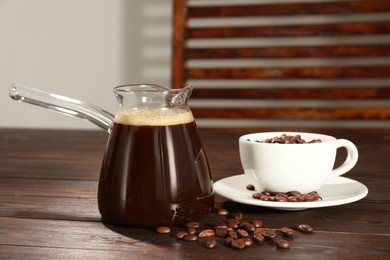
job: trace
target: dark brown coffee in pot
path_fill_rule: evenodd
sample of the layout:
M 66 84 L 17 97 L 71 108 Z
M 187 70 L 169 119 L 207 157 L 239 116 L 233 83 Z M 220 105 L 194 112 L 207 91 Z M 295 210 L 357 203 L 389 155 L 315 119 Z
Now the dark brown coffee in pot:
M 195 220 L 208 214 L 213 206 L 214 200 L 212 182 L 208 164 L 192 114 L 189 110 L 147 110 L 143 111 L 135 110 L 122 112 L 116 118 L 107 145 L 100 176 L 98 195 L 98 204 L 103 221 L 117 225 L 132 227 L 150 227 L 178 225 Z

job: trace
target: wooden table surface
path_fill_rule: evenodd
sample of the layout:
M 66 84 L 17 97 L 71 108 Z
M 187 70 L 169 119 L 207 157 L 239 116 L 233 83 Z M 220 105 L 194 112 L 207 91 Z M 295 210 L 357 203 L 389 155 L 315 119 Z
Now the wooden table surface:
M 362 200 L 346 205 L 297 211 L 280 211 L 272 209 L 235 203 L 216 196 L 215 208 L 226 208 L 230 213 L 241 212 L 247 220 L 261 219 L 266 227 L 278 229 L 285 226 L 294 227 L 303 223 L 311 225 L 316 231 L 312 234 L 295 232 L 289 249 L 277 249 L 273 241 L 266 241 L 263 245 L 256 244 L 244 250 L 237 250 L 223 245 L 223 239 L 218 239 L 218 247 L 207 250 L 202 242 L 187 242 L 175 239 L 175 234 L 181 227 L 173 228 L 172 233 L 167 235 L 157 234 L 154 230 L 117 227 L 103 224 L 100 220 L 96 199 L 98 181 L 101 161 L 104 151 L 107 134 L 101 131 L 6 129 L 0 129 L 0 259 L 147 259 L 151 258 L 170 259 L 236 259 L 240 258 L 296 259 L 343 259 L 347 258 L 358 259 L 366 257 L 390 257 L 390 134 L 385 132 L 372 134 L 346 133 L 332 133 L 336 137 L 349 139 L 357 145 L 360 155 L 358 163 L 346 176 L 365 184 L 369 190 L 368 195 Z M 238 151 L 238 137 L 246 132 L 230 132 L 215 130 L 201 130 L 201 134 L 209 160 L 214 182 L 231 175 L 242 174 Z M 223 218 L 212 212 L 208 217 L 199 221 L 202 226 L 212 225 L 216 220 Z

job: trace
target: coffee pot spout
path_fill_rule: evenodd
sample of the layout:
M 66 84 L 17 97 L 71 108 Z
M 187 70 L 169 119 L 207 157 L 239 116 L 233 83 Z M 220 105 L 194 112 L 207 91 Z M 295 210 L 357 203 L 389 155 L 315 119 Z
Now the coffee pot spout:
M 114 115 L 94 105 L 71 98 L 48 92 L 25 86 L 18 84 L 12 84 L 9 89 L 9 94 L 11 98 L 17 101 L 28 103 L 52 110 L 69 116 L 82 118 L 87 120 L 110 133 Z

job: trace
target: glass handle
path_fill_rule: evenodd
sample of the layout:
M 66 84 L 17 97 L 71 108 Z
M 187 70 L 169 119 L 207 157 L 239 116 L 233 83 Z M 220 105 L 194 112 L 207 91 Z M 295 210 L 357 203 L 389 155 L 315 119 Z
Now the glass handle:
M 47 92 L 33 88 L 13 83 L 9 89 L 9 94 L 11 98 L 17 101 L 28 103 L 53 110 L 60 113 L 74 117 L 78 117 L 89 121 L 110 133 L 112 123 L 114 118 L 114 115 L 94 105 L 81 101 L 67 97 Z

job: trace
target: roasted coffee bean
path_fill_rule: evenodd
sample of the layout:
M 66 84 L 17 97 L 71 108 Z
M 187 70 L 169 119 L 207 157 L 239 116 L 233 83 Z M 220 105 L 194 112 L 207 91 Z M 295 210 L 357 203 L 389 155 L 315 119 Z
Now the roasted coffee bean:
M 247 224 L 250 224 L 250 222 L 245 220 L 242 220 L 239 222 L 239 226 L 240 228 Z
M 243 238 L 249 237 L 249 234 L 246 230 L 242 229 L 238 229 L 237 232 L 238 235 Z
M 274 240 L 276 237 L 276 233 L 270 232 L 266 232 L 268 233 L 264 233 L 263 236 L 266 240 Z
M 301 232 L 306 233 L 313 233 L 314 229 L 310 226 L 306 224 L 302 224 L 298 226 L 298 230 Z
M 274 195 L 277 197 L 289 198 L 287 197 L 289 196 L 285 193 L 281 192 L 278 192 Z
M 193 227 L 189 227 L 187 230 L 188 233 L 191 234 L 196 234 L 197 233 L 197 229 Z
M 309 202 L 314 201 L 315 198 L 313 194 L 308 194 L 304 196 L 304 200 L 305 202 Z
M 269 138 L 262 140 L 255 140 L 255 142 L 263 143 L 267 143 L 286 144 L 297 144 L 314 143 L 318 143 L 322 141 L 319 139 L 314 139 L 308 142 L 305 140 L 299 135 L 290 135 L 282 134 L 281 136 L 277 136 L 275 137 Z M 251 141 L 249 138 L 248 141 Z
M 232 216 L 235 217 L 226 221 L 221 220 L 217 220 L 211 228 L 206 226 L 198 232 L 200 224 L 196 222 L 186 223 L 187 231 L 180 231 L 176 233 L 176 238 L 186 241 L 196 241 L 200 240 L 204 247 L 209 248 L 215 248 L 217 245 L 217 241 L 215 237 L 219 237 L 224 238 L 224 244 L 240 250 L 250 246 L 254 243 L 263 244 L 265 240 L 273 241 L 266 244 L 273 244 L 282 249 L 290 248 L 290 242 L 291 238 L 281 239 L 277 236 L 277 231 L 272 228 L 263 227 L 263 223 L 260 219 L 250 220 L 243 220 L 243 214 L 240 211 Z M 301 197 L 308 194 L 299 195 L 300 193 L 294 191 L 287 193 L 266 192 L 261 192 L 262 196 L 288 198 L 292 196 L 292 194 Z M 301 224 L 294 229 L 307 233 L 312 233 L 314 229 L 310 226 L 305 224 Z M 280 229 L 281 234 L 286 237 L 292 237 L 295 231 L 292 228 L 284 227 Z M 156 228 L 156 232 L 163 234 L 167 234 L 171 232 L 171 228 L 166 226 L 163 226 Z M 317 192 L 310 192 L 309 195 L 316 196 Z
M 178 239 L 182 239 L 184 236 L 188 235 L 188 233 L 184 231 L 180 231 L 176 234 L 176 238 Z
M 224 242 L 225 245 L 227 246 L 231 246 L 231 243 L 235 240 L 231 237 L 227 237 Z
M 254 199 L 262 199 L 263 195 L 265 199 L 266 195 L 265 197 L 262 193 L 258 192 L 255 192 L 257 193 L 253 193 L 252 196 Z
M 272 196 L 268 196 L 263 194 L 263 195 L 260 196 L 260 199 L 266 201 L 268 201 L 272 199 L 270 197 Z
M 241 238 L 244 243 L 245 247 L 249 247 L 253 245 L 253 241 L 249 238 L 247 237 L 243 237 L 245 238 Z
M 208 240 L 206 243 L 205 247 L 209 249 L 212 249 L 216 247 L 217 245 L 217 241 L 213 239 L 212 240 Z
M 171 232 L 171 228 L 167 226 L 160 226 L 156 228 L 156 232 L 160 234 L 167 234 Z
M 317 193 L 319 192 L 313 191 L 309 193 L 308 192 L 307 196 L 311 196 L 313 197 L 313 201 L 322 200 L 321 196 Z
M 290 248 L 290 244 L 289 241 L 281 239 L 281 240 L 276 241 L 276 244 L 277 248 L 284 249 L 288 249 Z
M 267 228 L 265 229 L 261 232 L 260 231 L 261 236 L 262 234 L 266 240 L 273 240 L 275 239 L 277 234 L 276 234 L 275 230 Z
M 225 208 L 220 208 L 219 210 L 218 208 L 217 215 L 220 216 L 225 216 L 229 214 L 228 210 L 224 209 Z
M 265 201 L 286 202 L 308 202 L 320 200 L 322 199 L 320 195 L 315 191 L 305 194 L 301 194 L 300 192 L 296 191 L 291 191 L 286 193 L 282 192 L 267 192 L 263 191 L 263 192 L 251 194 L 254 199 L 259 199 Z
M 298 200 L 298 198 L 294 196 L 289 196 L 287 200 L 289 201 L 287 202 L 297 202 Z
M 256 232 L 253 236 L 253 240 L 258 243 L 263 243 L 265 239 L 264 236 L 258 233 L 257 235 Z
M 255 228 L 259 228 L 263 226 L 263 222 L 261 220 L 255 219 L 257 220 L 253 220 L 252 223 Z
M 288 192 L 288 194 L 289 196 L 298 197 L 302 195 L 299 191 L 292 191 Z
M 228 227 L 226 222 L 222 221 L 216 221 L 214 224 L 214 229 L 221 228 L 226 228 Z
M 290 228 L 286 227 L 283 227 L 281 230 L 282 234 L 287 237 L 289 237 L 293 236 L 294 232 L 294 230 Z
M 252 224 L 251 223 L 247 223 L 241 226 L 241 227 L 245 230 L 249 232 L 251 232 L 255 231 L 256 227 Z
M 264 233 L 267 228 L 263 227 L 259 227 L 258 229 L 257 227 L 253 233 L 256 234 L 261 234 L 263 231 Z
M 239 236 L 235 231 L 231 230 L 232 231 L 228 231 L 228 236 L 233 237 L 231 238 L 235 239 L 239 238 Z
M 251 184 L 248 184 L 246 187 L 247 191 L 248 190 L 254 191 L 255 190 L 255 186 Z
M 198 241 L 198 236 L 194 234 L 187 234 L 189 235 L 185 235 L 182 239 L 185 241 L 189 241 L 191 242 Z
M 190 222 L 186 224 L 186 227 L 189 228 L 199 228 L 200 226 L 201 225 L 197 222 Z
M 227 224 L 228 227 L 233 228 L 238 228 L 240 222 L 238 221 L 240 220 L 234 219 L 230 219 Z
M 275 198 L 276 201 L 281 202 L 287 202 L 288 200 L 288 198 L 284 196 L 276 195 Z
M 243 213 L 239 212 L 235 213 L 234 212 L 233 217 L 234 219 L 241 220 L 243 219 Z
M 246 242 L 241 239 L 235 239 L 237 240 L 233 240 L 231 243 L 231 246 L 236 249 L 241 250 L 245 248 L 246 247 L 245 243 Z
M 206 230 L 201 230 L 203 231 L 199 232 L 198 236 L 201 237 L 210 237 L 215 236 L 215 231 L 212 229 L 204 229 Z
M 228 229 L 226 228 L 217 228 L 215 231 L 215 235 L 219 237 L 226 237 L 228 234 Z

